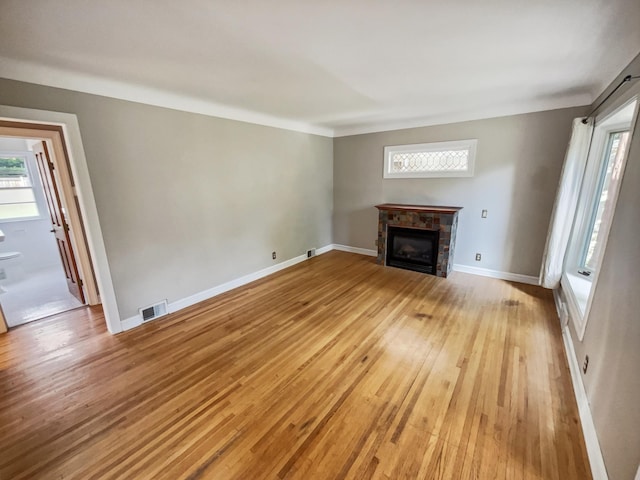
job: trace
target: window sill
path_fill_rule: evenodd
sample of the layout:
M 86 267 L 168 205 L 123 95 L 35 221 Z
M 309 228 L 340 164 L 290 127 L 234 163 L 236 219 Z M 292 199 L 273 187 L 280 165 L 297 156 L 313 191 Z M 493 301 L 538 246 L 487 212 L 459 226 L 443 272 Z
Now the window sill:
M 561 283 L 563 291 L 567 300 L 570 317 L 580 340 L 582 340 L 586 326 L 587 313 L 588 309 L 589 301 L 593 283 L 591 278 L 587 278 L 576 273 L 569 272 L 565 272 L 562 277 Z
M 44 216 L 36 216 L 34 217 L 27 217 L 8 219 L 0 219 L 0 224 L 17 223 L 21 222 L 38 221 L 44 220 L 47 218 Z

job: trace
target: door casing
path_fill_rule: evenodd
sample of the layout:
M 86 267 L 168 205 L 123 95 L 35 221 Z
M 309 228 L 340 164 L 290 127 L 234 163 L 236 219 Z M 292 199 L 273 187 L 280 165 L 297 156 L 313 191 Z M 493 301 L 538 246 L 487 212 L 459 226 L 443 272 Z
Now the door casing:
M 50 147 L 60 175 L 65 205 L 69 212 L 70 227 L 74 232 L 74 237 L 84 236 L 84 242 L 73 239 L 86 288 L 88 304 L 102 304 L 108 330 L 113 334 L 121 332 L 122 328 L 101 229 L 76 115 L 72 114 L 5 106 L 0 105 L 0 135 L 46 140 Z
M 68 216 L 70 239 L 75 254 L 80 276 L 83 280 L 88 305 L 95 305 L 100 304 L 100 300 L 91 261 L 91 256 L 83 234 L 84 228 L 78 205 L 75 196 L 75 183 L 70 168 L 64 144 L 64 136 L 61 128 L 49 125 L 41 125 L 33 123 L 23 123 L 0 120 L 0 136 L 19 138 L 25 138 L 45 141 L 51 154 L 51 159 L 57 172 L 61 190 L 61 200 Z

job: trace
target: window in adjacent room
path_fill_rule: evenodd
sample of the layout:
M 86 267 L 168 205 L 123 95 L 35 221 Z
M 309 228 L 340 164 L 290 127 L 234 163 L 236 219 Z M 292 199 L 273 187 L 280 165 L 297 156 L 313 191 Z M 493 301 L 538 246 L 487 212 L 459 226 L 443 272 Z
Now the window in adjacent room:
M 384 147 L 384 178 L 419 178 L 442 177 L 473 177 L 475 157 L 477 145 L 477 139 L 466 140 L 393 146 Z
M 32 172 L 33 162 L 29 162 L 29 155 L 25 152 L 0 152 L 0 221 L 13 221 L 40 217 L 40 212 L 37 201 Z

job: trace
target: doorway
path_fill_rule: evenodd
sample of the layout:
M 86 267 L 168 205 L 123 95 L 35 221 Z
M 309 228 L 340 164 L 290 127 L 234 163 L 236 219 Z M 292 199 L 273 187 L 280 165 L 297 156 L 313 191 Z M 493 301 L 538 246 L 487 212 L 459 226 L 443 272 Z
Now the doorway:
M 86 300 L 89 305 L 102 305 L 106 325 L 110 333 L 115 334 L 123 330 L 112 280 L 103 237 L 79 126 L 76 114 L 0 105 L 0 135 L 40 139 L 45 138 L 62 164 L 58 171 L 72 186 L 63 190 L 66 206 L 73 213 L 70 217 L 72 231 L 82 233 L 86 242 L 80 242 L 78 254 L 81 270 L 95 273 L 95 275 L 84 275 Z M 0 334 L 4 324 L 0 308 Z
M 11 137 L 0 136 L 0 302 L 9 328 L 86 305 L 86 297 L 77 265 L 76 255 L 70 240 L 73 234 L 68 226 L 69 222 L 61 193 L 62 183 L 54 167 L 53 149 L 42 139 Z

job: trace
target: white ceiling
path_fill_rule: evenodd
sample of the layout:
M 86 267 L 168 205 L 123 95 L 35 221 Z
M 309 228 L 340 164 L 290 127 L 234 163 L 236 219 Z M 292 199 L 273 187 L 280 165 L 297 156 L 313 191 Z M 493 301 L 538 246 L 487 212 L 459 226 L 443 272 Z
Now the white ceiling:
M 341 135 L 464 120 L 589 104 L 640 51 L 640 0 L 463 0 L 437 1 L 315 0 L 152 0 L 0 0 L 0 76 L 242 120 L 329 135 Z

